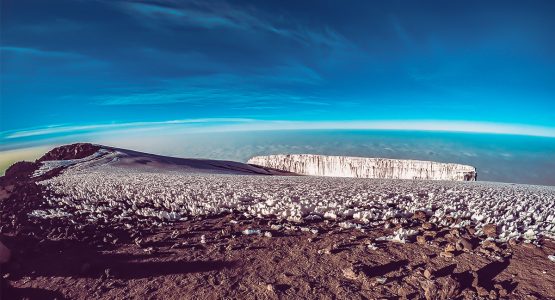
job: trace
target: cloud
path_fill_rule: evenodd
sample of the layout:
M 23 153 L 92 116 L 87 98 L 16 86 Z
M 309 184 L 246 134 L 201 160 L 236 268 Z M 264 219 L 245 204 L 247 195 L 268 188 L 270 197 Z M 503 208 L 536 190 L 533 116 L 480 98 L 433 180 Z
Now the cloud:
M 71 58 L 69 59 L 78 58 L 83 58 L 84 56 L 80 54 L 76 53 L 60 51 L 46 50 L 35 48 L 24 47 L 12 46 L 2 46 L 0 49 L 1 52 L 5 52 L 13 54 L 22 55 L 29 55 L 42 57 L 59 58 Z
M 164 81 L 151 88 L 138 87 L 134 90 L 125 89 L 114 93 L 94 96 L 89 99 L 92 103 L 103 106 L 150 105 L 157 105 L 183 103 L 195 106 L 217 105 L 224 107 L 235 109 L 246 107 L 276 106 L 285 107 L 292 105 L 319 106 L 329 105 L 329 100 L 317 94 L 281 88 L 285 85 L 289 87 L 294 86 L 300 87 L 320 84 L 324 82 L 317 72 L 305 66 L 297 64 L 290 64 L 257 70 L 254 74 L 247 76 L 236 74 L 219 73 L 203 76 L 192 76 L 184 78 L 179 78 L 169 81 Z
M 343 47 L 352 44 L 337 32 L 327 27 L 315 29 L 303 24 L 295 23 L 289 18 L 273 14 L 266 14 L 251 7 L 237 7 L 224 2 L 215 2 L 191 1 L 186 3 L 172 2 L 130 2 L 118 3 L 117 6 L 125 12 L 140 19 L 145 18 L 149 19 L 146 26 L 157 26 L 164 28 L 176 26 L 185 27 L 194 27 L 208 29 L 216 29 L 237 30 L 272 34 L 291 39 L 306 45 L 323 45 L 333 47 Z
M 411 38 L 409 34 L 397 16 L 391 15 L 390 18 L 390 22 L 393 30 L 398 39 L 402 42 L 404 46 L 410 49 L 414 49 L 414 43 Z
M 7 142 L 19 139 L 33 137 L 64 136 L 84 134 L 109 133 L 125 133 L 160 130 L 160 134 L 192 133 L 229 132 L 245 132 L 289 130 L 384 130 L 417 131 L 460 132 L 479 133 L 504 134 L 547 137 L 555 137 L 555 128 L 514 124 L 503 124 L 479 122 L 437 121 L 402 121 L 398 120 L 380 121 L 316 121 L 312 122 L 304 121 L 262 120 L 243 118 L 201 118 L 194 119 L 142 122 L 120 123 L 85 125 L 65 125 L 4 132 L 0 132 L 0 140 Z
M 93 101 L 99 105 L 110 106 L 139 105 L 156 105 L 178 103 L 186 103 L 190 105 L 205 106 L 214 104 L 232 108 L 241 108 L 247 106 L 251 107 L 254 106 L 268 104 L 281 104 L 280 106 L 291 104 L 324 105 L 323 102 L 319 102 L 316 97 L 304 96 L 286 93 L 272 92 L 270 91 L 266 92 L 243 90 L 239 89 L 235 90 L 222 89 L 190 88 L 191 89 L 173 90 L 161 90 L 154 92 L 150 92 L 120 95 L 110 95 L 94 97 Z
M 79 125 L 61 125 L 47 126 L 40 128 L 36 128 L 21 130 L 8 131 L 0 132 L 0 138 L 6 140 L 39 136 L 66 134 L 86 133 L 102 131 L 119 130 L 141 129 L 141 130 L 163 126 L 171 126 L 187 124 L 216 123 L 228 123 L 239 122 L 246 123 L 252 121 L 251 119 L 241 118 L 200 118 L 198 119 L 172 120 L 164 121 L 142 122 L 115 123 L 105 124 Z
M 124 8 L 148 18 L 153 19 L 170 21 L 174 23 L 187 24 L 193 26 L 197 26 L 207 28 L 223 27 L 242 28 L 246 28 L 248 24 L 247 19 L 249 16 L 238 11 L 228 12 L 227 15 L 218 15 L 209 11 L 202 11 L 198 9 L 181 7 L 181 8 L 168 6 L 155 3 L 140 3 L 136 2 L 130 3 L 123 3 Z M 245 18 L 242 21 L 241 17 Z
M 229 125 L 212 127 L 210 131 L 253 131 L 276 130 L 319 130 L 323 129 L 330 130 L 394 130 L 454 132 L 504 134 L 550 137 L 555 137 L 555 128 L 516 124 L 491 123 L 485 122 L 455 121 L 429 120 L 425 121 L 415 120 L 395 120 L 373 121 L 292 121 L 273 120 L 271 121 L 259 121 L 255 126 L 238 123 Z

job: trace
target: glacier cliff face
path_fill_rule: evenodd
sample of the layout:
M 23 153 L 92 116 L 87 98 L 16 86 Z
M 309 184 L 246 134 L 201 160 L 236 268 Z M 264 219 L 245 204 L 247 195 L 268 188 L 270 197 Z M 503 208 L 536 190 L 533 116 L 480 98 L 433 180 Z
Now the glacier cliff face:
M 471 166 L 452 163 L 443 163 L 428 161 L 375 158 L 336 156 L 315 155 L 309 154 L 295 154 L 291 155 L 279 155 L 257 156 L 248 160 L 249 164 L 272 168 L 304 175 L 343 177 L 372 178 L 397 179 L 415 179 L 438 180 L 463 181 L 475 181 L 477 176 L 476 169 Z

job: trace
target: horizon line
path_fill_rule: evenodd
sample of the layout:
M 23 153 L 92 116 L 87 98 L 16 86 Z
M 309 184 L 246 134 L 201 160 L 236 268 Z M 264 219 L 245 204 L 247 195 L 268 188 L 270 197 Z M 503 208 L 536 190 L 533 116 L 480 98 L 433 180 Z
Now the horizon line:
M 4 144 L 9 144 L 24 140 L 29 141 L 29 139 L 42 140 L 57 137 L 66 137 L 83 135 L 106 134 L 120 134 L 172 129 L 172 133 L 200 133 L 223 132 L 271 131 L 312 130 L 386 130 L 409 131 L 426 131 L 443 132 L 497 134 L 529 136 L 555 138 L 555 128 L 551 127 L 520 124 L 468 121 L 422 120 L 375 120 L 343 121 L 303 121 L 281 120 L 268 120 L 244 118 L 198 118 L 194 119 L 168 120 L 164 121 L 110 123 L 74 125 L 53 125 L 0 132 L 0 141 Z

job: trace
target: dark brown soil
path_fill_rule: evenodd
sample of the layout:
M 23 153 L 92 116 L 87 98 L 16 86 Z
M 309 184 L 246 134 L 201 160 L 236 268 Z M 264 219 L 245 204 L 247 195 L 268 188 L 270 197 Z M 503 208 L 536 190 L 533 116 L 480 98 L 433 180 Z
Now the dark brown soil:
M 499 245 L 500 250 L 487 253 L 482 245 L 468 252 L 454 250 L 454 257 L 442 257 L 443 245 L 454 239 L 447 230 L 438 230 L 438 237 L 426 244 L 410 243 L 376 242 L 375 238 L 389 234 L 391 230 L 377 229 L 364 233 L 354 229 L 341 230 L 335 224 L 322 222 L 304 226 L 320 229 L 318 234 L 300 231 L 270 230 L 270 223 L 278 224 L 277 220 L 241 220 L 232 214 L 214 218 L 191 220 L 154 230 L 146 230 L 131 237 L 133 241 L 113 244 L 109 242 L 95 244 L 77 240 L 40 239 L 29 235 L 6 235 L 3 242 L 14 251 L 12 261 L 2 268 L 3 277 L 7 282 L 2 290 L 3 299 L 35 298 L 84 299 L 96 298 L 111 299 L 133 298 L 188 299 L 244 298 L 328 299 L 425 298 L 432 299 L 473 298 L 478 295 L 495 298 L 536 299 L 555 298 L 555 269 L 546 256 L 555 251 L 555 243 L 547 240 L 541 248 L 527 244 Z M 260 235 L 245 235 L 240 232 L 249 228 L 272 232 L 272 237 Z M 372 250 L 367 247 L 367 243 L 375 243 L 378 249 Z M 236 225 L 231 220 L 240 220 Z

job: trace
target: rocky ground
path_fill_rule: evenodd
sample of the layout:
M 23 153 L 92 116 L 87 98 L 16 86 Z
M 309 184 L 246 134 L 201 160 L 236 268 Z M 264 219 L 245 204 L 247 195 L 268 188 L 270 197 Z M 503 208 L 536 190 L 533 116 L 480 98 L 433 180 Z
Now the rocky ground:
M 182 222 L 162 228 L 138 230 L 128 236 L 104 230 L 100 231 L 106 238 L 94 240 L 69 233 L 70 238 L 65 238 L 65 227 L 51 228 L 48 234 L 51 238 L 19 234 L 5 234 L 4 241 L 13 251 L 13 259 L 2 268 L 4 299 L 32 298 L 85 299 L 92 297 L 106 299 L 141 298 L 176 299 L 316 299 L 418 299 L 466 299 L 487 298 L 542 299 L 555 298 L 555 267 L 547 257 L 555 251 L 555 243 L 546 240 L 541 247 L 523 243 L 497 244 L 492 242 L 479 244 L 483 240 L 469 236 L 468 229 L 457 230 L 437 228 L 429 229 L 430 224 L 416 220 L 409 226 L 422 232 L 415 239 L 403 244 L 376 240 L 396 230 L 379 228 L 365 232 L 354 229 L 342 229 L 331 221 L 297 225 L 266 219 L 244 219 L 239 215 L 228 215 Z
M 234 210 L 210 216 L 189 216 L 177 221 L 162 221 L 156 218 L 135 216 L 129 219 L 86 218 L 73 211 L 70 218 L 38 218 L 31 215 L 33 211 L 51 209 L 52 192 L 37 182 L 60 175 L 61 169 L 53 169 L 37 177 L 30 176 L 38 169 L 38 163 L 17 164 L 0 180 L 1 240 L 13 252 L 9 262 L 1 265 L 2 299 L 119 299 L 130 298 L 171 299 L 486 299 L 555 299 L 555 241 L 539 236 L 533 243 L 519 238 L 501 242 L 495 238 L 500 234 L 500 227 L 490 223 L 477 229 L 473 223 L 457 228 L 451 226 L 461 221 L 447 216 L 439 220 L 422 211 L 381 222 L 362 223 L 356 220 L 309 218 L 295 221 L 268 216 L 245 216 L 244 212 Z M 83 145 L 82 155 L 68 149 L 55 153 L 54 158 L 83 158 L 98 150 Z

